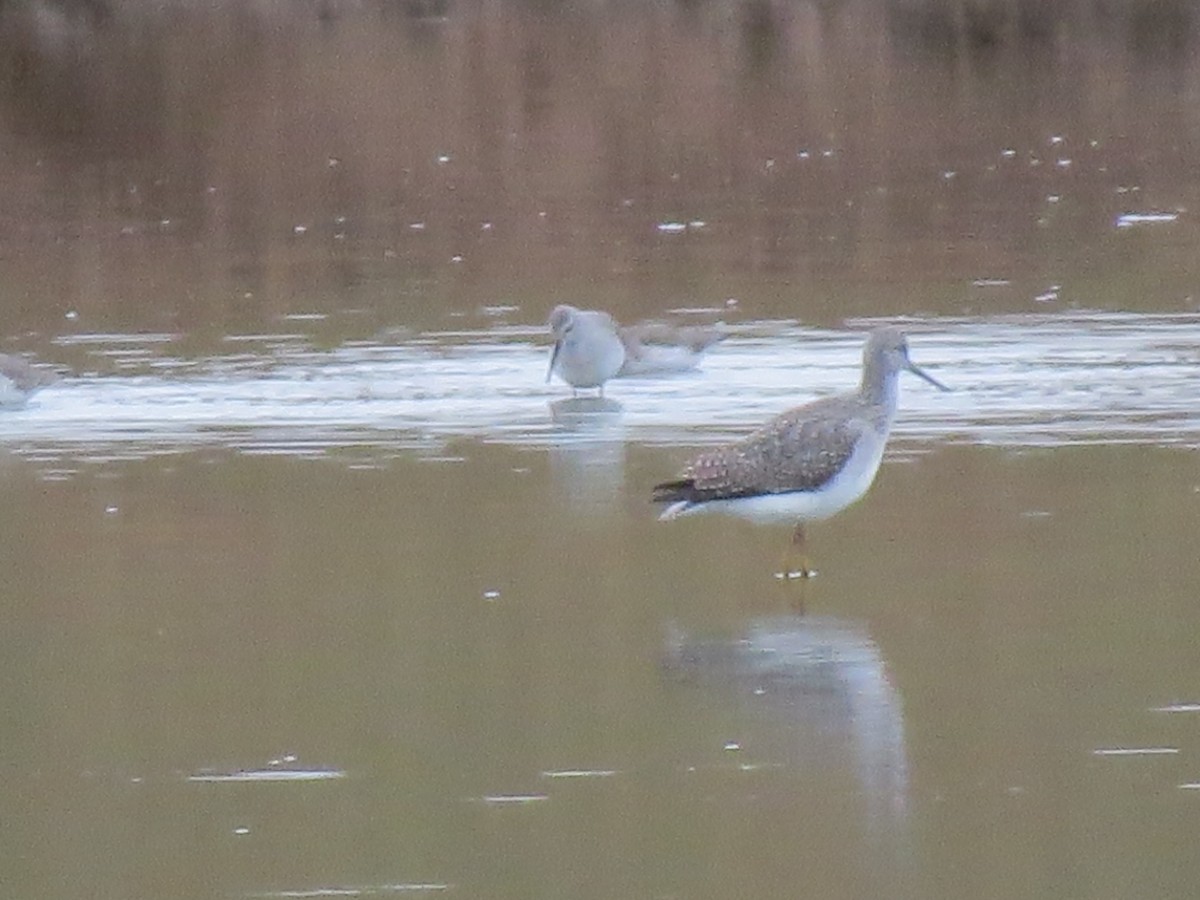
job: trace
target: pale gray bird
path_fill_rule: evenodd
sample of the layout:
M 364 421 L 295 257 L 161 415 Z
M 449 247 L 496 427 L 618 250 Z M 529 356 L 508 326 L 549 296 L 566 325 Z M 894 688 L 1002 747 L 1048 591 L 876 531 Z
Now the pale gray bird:
M 549 383 L 552 374 L 556 374 L 575 390 L 598 388 L 602 397 L 604 383 L 617 375 L 625 361 L 625 347 L 617 333 L 617 323 L 610 315 L 602 311 L 582 310 L 563 304 L 555 307 L 547 321 L 555 342 L 546 379 Z
M 546 382 L 555 374 L 574 388 L 599 388 L 602 395 L 604 382 L 615 377 L 642 376 L 680 372 L 696 367 L 707 347 L 726 337 L 721 328 L 702 326 L 676 326 L 661 322 L 648 322 L 622 327 L 610 314 L 597 310 L 581 310 L 565 304 L 554 307 L 548 323 L 555 342 Z
M 18 408 L 24 405 L 33 394 L 42 388 L 58 381 L 60 376 L 46 367 L 35 367 L 22 357 L 6 354 L 0 354 L 0 408 Z
M 619 377 L 649 375 L 687 371 L 696 367 L 709 347 L 725 338 L 727 334 L 718 326 L 677 326 L 661 322 L 646 322 L 635 325 L 619 327 L 618 334 L 625 348 L 625 362 L 618 374 Z

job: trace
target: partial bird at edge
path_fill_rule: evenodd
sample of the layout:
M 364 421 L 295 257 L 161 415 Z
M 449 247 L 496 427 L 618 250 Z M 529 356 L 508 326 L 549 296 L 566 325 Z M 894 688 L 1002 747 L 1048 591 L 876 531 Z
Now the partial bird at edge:
M 25 404 L 34 393 L 61 380 L 57 372 L 48 367 L 32 365 L 25 357 L 8 354 L 0 354 L 0 408 L 17 408 Z

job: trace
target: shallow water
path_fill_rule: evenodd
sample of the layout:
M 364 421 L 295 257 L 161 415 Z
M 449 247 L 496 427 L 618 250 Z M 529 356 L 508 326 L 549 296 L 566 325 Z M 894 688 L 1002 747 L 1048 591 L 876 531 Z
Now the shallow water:
M 460 462 L 424 462 L 410 453 L 365 469 L 306 460 L 200 453 L 84 465 L 70 480 L 46 482 L 32 466 L 5 467 L 1 562 L 9 574 L 3 652 L 10 732 L 4 840 L 18 882 L 58 895 L 83 878 L 97 895 L 244 896 L 278 891 L 440 889 L 471 895 L 683 893 L 787 891 L 799 866 L 844 895 L 1056 892 L 1077 882 L 1053 860 L 1119 876 L 1151 857 L 1169 896 L 1190 890 L 1192 805 L 1200 748 L 1195 738 L 1194 586 L 1200 576 L 1188 527 L 1200 507 L 1200 484 L 1190 450 L 1088 445 L 1018 452 L 975 445 L 931 448 L 914 461 L 887 463 L 867 500 L 810 535 L 819 577 L 802 586 L 772 578 L 787 533 L 716 520 L 656 523 L 645 490 L 669 465 L 669 450 L 625 444 L 615 475 L 597 456 L 466 441 L 455 446 Z
M 1187 4 L 834 3 L 369 3 L 81 6 L 44 0 L 0 8 L 0 347 L 60 368 L 65 380 L 0 418 L 0 810 L 0 893 L 17 897 L 715 897 L 1194 897 L 1200 770 L 1196 522 L 1200 513 L 1200 256 L 1196 17 Z M 885 320 L 910 332 L 912 358 L 954 391 L 903 376 L 899 417 L 878 479 L 863 502 L 809 531 L 814 580 L 776 579 L 789 531 L 712 517 L 661 523 L 648 495 L 697 449 L 743 434 L 782 409 L 856 384 L 864 333 Z M 559 301 L 609 309 L 625 323 L 652 316 L 725 325 L 729 333 L 694 373 L 610 381 L 602 400 L 547 381 L 546 313 Z
M 37 396 L 25 410 L 5 416 L 9 445 L 46 466 L 66 458 L 98 462 L 212 447 L 232 448 L 245 453 L 341 458 L 358 466 L 407 450 L 435 456 L 458 437 L 544 447 L 597 438 L 655 444 L 700 444 L 724 440 L 799 402 L 854 387 L 858 380 L 863 332 L 876 322 L 851 320 L 849 330 L 814 329 L 787 322 L 744 322 L 706 356 L 701 371 L 660 378 L 630 378 L 610 382 L 605 403 L 571 396 L 569 386 L 544 383 L 549 353 L 542 327 L 507 325 L 484 331 L 434 332 L 397 344 L 358 342 L 332 350 L 316 349 L 304 334 L 236 337 L 230 355 L 186 360 L 171 356 L 171 336 L 84 335 L 63 342 L 105 360 L 106 374 L 75 377 Z M 935 440 L 1007 446 L 1054 446 L 1078 442 L 1200 445 L 1200 314 L 1074 314 L 901 320 L 910 334 L 914 358 L 953 386 L 953 394 L 943 396 L 915 380 L 906 385 L 897 431 L 898 447 Z

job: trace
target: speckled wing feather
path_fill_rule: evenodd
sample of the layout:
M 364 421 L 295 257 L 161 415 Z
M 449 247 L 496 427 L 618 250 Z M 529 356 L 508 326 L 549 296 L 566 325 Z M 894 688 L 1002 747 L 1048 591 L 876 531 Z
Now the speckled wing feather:
M 741 498 L 767 494 L 819 489 L 845 465 L 863 431 L 872 426 L 859 418 L 845 416 L 846 397 L 834 397 L 783 413 L 739 442 L 701 454 L 686 467 L 678 480 L 658 485 L 653 492 L 655 501 L 700 503 L 712 500 Z

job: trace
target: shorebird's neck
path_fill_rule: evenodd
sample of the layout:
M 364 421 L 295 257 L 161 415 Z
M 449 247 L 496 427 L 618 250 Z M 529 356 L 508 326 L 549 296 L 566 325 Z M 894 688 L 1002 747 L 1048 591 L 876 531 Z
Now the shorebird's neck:
M 860 389 L 860 397 L 865 404 L 883 410 L 888 421 L 892 419 L 896 411 L 898 399 L 898 370 L 888 366 L 880 358 L 870 357 L 864 361 L 863 377 Z

